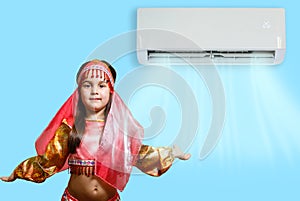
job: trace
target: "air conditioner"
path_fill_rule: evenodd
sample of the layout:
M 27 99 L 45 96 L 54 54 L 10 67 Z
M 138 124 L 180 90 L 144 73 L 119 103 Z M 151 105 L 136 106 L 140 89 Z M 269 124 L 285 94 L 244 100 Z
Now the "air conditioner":
M 139 8 L 137 12 L 137 53 L 138 61 L 142 64 L 155 64 L 162 63 L 179 64 L 190 63 L 200 65 L 212 65 L 216 64 L 223 65 L 269 65 L 281 63 L 284 59 L 286 45 L 285 28 L 285 10 L 282 8 Z

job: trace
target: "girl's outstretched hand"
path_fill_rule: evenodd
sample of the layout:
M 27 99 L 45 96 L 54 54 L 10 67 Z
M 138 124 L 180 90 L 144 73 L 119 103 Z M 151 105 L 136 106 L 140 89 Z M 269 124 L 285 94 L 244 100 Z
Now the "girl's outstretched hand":
M 0 177 L 1 180 L 5 182 L 11 182 L 16 180 L 16 178 L 13 172 L 10 176 L 6 177 Z
M 188 153 L 184 153 L 179 147 L 180 146 L 174 145 L 173 145 L 172 149 L 172 153 L 175 159 L 176 158 L 183 160 L 188 160 L 191 156 L 192 155 Z

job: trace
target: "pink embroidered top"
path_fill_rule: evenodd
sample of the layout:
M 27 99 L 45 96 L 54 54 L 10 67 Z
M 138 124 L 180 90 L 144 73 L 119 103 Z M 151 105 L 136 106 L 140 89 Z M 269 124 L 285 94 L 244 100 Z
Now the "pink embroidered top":
M 99 133 L 102 133 L 104 125 L 105 125 L 104 121 L 92 121 L 86 120 L 86 125 L 84 134 L 80 145 L 77 149 L 75 154 L 70 154 L 70 159 L 76 158 L 75 159 L 91 160 L 95 160 L 94 155 L 96 155 L 98 147 L 100 142 L 101 136 Z
M 90 121 L 86 120 L 86 123 L 85 132 L 81 141 L 81 142 L 80 146 L 76 149 L 76 153 L 72 154 L 70 154 L 68 161 L 68 163 L 70 167 L 70 172 L 73 174 L 84 174 L 88 176 L 96 174 L 95 173 L 94 167 L 95 165 L 95 157 L 92 157 L 97 154 L 97 150 L 101 139 L 101 135 L 99 135 L 99 133 L 101 134 L 103 130 L 104 125 L 105 125 L 104 121 Z

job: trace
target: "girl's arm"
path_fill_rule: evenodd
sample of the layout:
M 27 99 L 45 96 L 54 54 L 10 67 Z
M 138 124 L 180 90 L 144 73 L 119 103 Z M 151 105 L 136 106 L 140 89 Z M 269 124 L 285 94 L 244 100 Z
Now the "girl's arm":
M 43 182 L 43 181 L 57 172 L 63 167 L 67 159 L 69 154 L 68 149 L 68 137 L 71 129 L 64 121 L 56 131 L 54 136 L 47 146 L 46 150 L 44 154 L 32 157 L 24 161 L 17 166 L 13 172 L 9 177 L 0 177 L 1 180 L 8 182 L 16 180 L 17 178 L 32 181 L 38 183 Z
M 166 172 L 171 166 L 172 165 L 175 158 L 178 158 L 182 160 L 188 160 L 191 156 L 192 155 L 183 153 L 179 147 L 175 145 L 171 148 L 172 147 L 157 147 L 157 148 L 150 146 L 146 145 L 142 145 L 135 166 L 143 172 L 152 176 L 159 176 Z

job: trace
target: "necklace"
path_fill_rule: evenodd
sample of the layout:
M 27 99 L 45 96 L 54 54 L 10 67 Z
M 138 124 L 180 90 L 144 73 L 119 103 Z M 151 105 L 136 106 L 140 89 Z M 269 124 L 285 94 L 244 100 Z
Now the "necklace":
M 104 119 L 86 119 L 86 121 L 95 122 L 104 122 Z

